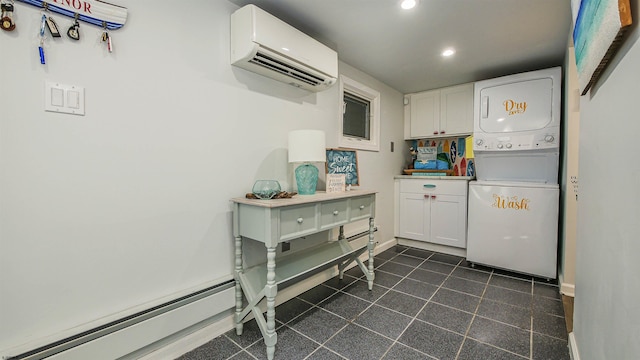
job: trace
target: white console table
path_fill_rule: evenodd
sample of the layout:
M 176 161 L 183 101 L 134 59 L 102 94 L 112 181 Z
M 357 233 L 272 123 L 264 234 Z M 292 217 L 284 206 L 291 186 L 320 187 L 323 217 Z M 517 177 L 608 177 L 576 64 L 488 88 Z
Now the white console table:
M 264 338 L 268 360 L 273 359 L 277 340 L 275 329 L 275 299 L 279 285 L 293 280 L 297 277 L 323 267 L 338 264 L 340 279 L 347 265 L 356 261 L 367 278 L 369 290 L 372 289 L 374 277 L 373 252 L 374 246 L 375 191 L 353 190 L 348 192 L 336 193 L 319 192 L 313 195 L 297 195 L 289 199 L 262 200 L 241 198 L 233 198 L 233 233 L 235 240 L 236 322 L 236 333 L 241 336 L 243 329 L 243 319 L 252 311 Z M 276 247 L 280 242 L 293 241 L 301 237 L 328 230 L 339 226 L 340 232 L 337 241 L 331 241 L 288 255 L 284 255 L 276 261 Z M 245 268 L 242 259 L 242 237 L 265 243 L 267 257 L 267 263 Z M 353 245 L 345 239 L 343 225 L 363 219 L 369 219 L 368 243 L 357 247 Z M 265 319 L 258 305 L 262 298 L 266 298 L 267 313 Z M 368 250 L 368 267 L 357 257 Z M 247 306 L 243 308 L 242 293 L 248 302 Z

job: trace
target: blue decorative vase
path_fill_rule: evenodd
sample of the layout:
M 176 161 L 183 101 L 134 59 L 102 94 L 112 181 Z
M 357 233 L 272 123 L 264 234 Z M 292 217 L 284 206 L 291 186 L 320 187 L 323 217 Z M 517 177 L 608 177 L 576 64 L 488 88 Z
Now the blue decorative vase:
M 318 170 L 315 165 L 309 164 L 302 164 L 296 168 L 295 173 L 296 181 L 298 189 L 298 194 L 303 195 L 311 195 L 315 194 L 318 180 Z

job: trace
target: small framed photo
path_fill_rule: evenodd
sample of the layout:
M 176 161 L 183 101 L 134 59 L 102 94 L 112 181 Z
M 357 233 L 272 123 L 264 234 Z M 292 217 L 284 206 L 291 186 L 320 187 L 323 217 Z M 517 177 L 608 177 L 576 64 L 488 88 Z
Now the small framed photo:
M 346 178 L 345 174 L 327 174 L 326 179 L 326 192 L 329 193 L 341 192 L 345 192 L 346 188 Z
M 357 158 L 357 153 L 355 150 L 335 149 L 326 149 L 326 155 L 327 159 L 326 164 L 326 174 L 345 174 L 345 181 L 346 185 L 359 186 L 359 178 Z

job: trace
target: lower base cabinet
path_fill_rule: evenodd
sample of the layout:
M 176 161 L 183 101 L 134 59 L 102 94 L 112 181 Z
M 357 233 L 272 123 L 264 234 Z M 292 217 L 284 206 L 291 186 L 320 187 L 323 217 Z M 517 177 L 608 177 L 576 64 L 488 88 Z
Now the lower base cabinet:
M 396 180 L 396 195 L 397 199 L 396 220 L 396 236 L 403 238 L 462 248 L 466 248 L 467 208 L 467 200 L 468 182 L 464 180 L 397 179 Z

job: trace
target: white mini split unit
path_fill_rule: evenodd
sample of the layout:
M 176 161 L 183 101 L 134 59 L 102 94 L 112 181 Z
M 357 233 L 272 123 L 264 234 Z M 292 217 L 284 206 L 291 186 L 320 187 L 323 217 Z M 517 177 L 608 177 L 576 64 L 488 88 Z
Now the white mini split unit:
M 332 86 L 337 81 L 338 73 L 338 66 L 337 53 L 314 39 L 254 5 L 247 5 L 234 12 L 231 16 L 231 63 L 236 66 L 307 90 L 316 92 L 325 90 Z

